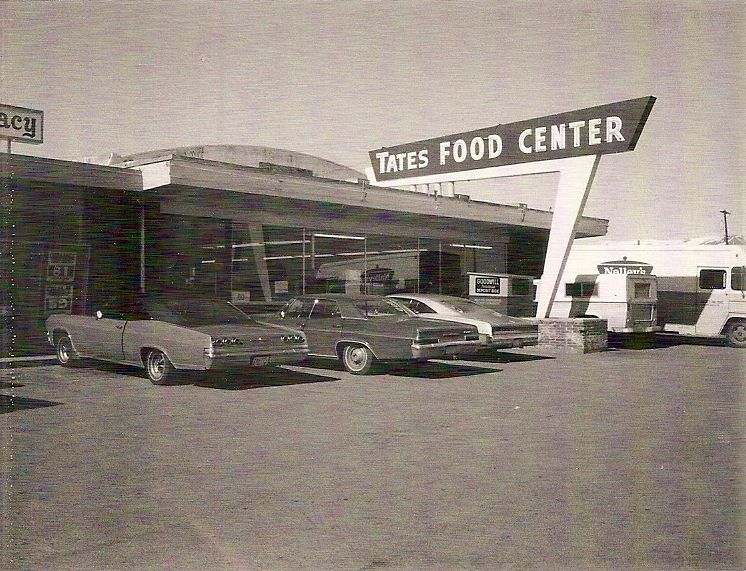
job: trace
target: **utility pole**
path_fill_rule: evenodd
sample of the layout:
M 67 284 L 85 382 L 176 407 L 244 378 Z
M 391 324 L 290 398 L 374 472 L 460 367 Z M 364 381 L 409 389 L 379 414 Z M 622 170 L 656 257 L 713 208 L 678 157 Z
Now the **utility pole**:
M 723 215 L 724 219 L 725 239 L 725 244 L 728 245 L 729 243 L 728 227 L 727 222 L 727 215 L 731 213 L 725 209 L 724 209 L 720 211 Z

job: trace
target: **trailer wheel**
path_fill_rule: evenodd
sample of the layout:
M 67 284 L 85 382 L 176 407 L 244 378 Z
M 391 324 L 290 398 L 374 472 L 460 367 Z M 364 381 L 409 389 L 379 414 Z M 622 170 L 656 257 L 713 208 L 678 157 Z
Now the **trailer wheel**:
M 728 344 L 734 347 L 742 348 L 746 348 L 746 320 L 738 319 L 730 322 L 726 327 L 725 333 Z

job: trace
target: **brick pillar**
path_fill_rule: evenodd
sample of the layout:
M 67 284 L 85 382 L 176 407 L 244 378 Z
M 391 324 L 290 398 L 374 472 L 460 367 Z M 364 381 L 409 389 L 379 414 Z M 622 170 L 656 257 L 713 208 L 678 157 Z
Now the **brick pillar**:
M 607 320 L 591 318 L 547 318 L 539 320 L 539 346 L 550 349 L 585 353 L 604 350 L 608 347 L 607 328 Z

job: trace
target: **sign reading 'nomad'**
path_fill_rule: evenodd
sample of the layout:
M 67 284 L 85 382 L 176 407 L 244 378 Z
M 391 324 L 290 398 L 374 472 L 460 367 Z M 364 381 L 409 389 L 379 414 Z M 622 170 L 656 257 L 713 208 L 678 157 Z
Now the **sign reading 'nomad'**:
M 43 111 L 19 107 L 0 104 L 0 139 L 6 139 L 38 144 L 43 143 Z
M 544 160 L 624 152 L 634 150 L 656 98 L 650 96 L 600 106 L 485 128 L 473 131 L 383 148 L 369 152 L 376 179 L 382 181 L 464 171 Z

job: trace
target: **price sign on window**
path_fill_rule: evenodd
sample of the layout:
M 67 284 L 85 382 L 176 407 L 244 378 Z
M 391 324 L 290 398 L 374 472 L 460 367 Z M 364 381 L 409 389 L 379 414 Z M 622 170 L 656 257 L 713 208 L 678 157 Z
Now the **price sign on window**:
M 48 285 L 45 292 L 45 309 L 49 311 L 70 313 L 72 309 L 73 295 L 73 286 L 61 285 Z
M 64 252 L 57 251 L 49 253 L 48 257 L 47 274 L 47 282 L 73 282 L 75 277 L 76 257 L 76 253 L 72 252 Z

